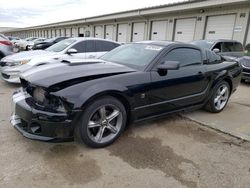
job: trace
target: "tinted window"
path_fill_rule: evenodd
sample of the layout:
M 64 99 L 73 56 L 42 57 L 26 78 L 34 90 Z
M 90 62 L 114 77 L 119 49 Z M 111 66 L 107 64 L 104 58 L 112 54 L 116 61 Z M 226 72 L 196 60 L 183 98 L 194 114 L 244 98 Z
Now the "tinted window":
M 234 43 L 234 51 L 237 52 L 242 52 L 243 51 L 243 47 L 241 43 L 236 43 L 238 42 Z
M 234 43 L 232 42 L 224 42 L 222 45 L 222 52 L 233 52 L 234 50 Z
M 198 50 L 190 48 L 178 48 L 169 52 L 163 59 L 163 61 L 176 61 L 180 62 L 180 65 L 181 67 L 191 65 L 197 64 L 201 64 L 202 63 L 201 52 Z
M 96 52 L 101 52 L 110 51 L 116 47 L 119 45 L 111 42 L 105 41 L 96 41 Z
M 206 52 L 209 65 L 210 64 L 214 64 L 223 62 L 222 61 L 222 60 L 221 56 L 218 55 L 214 52 L 207 50 Z
M 76 44 L 71 47 L 75 49 L 76 49 L 78 53 L 84 53 L 85 51 L 86 46 L 84 45 L 86 45 L 85 42 L 86 41 L 83 41 L 79 42 Z
M 95 44 L 93 40 L 89 40 L 85 41 L 86 45 L 85 43 L 86 47 L 86 52 L 95 52 Z

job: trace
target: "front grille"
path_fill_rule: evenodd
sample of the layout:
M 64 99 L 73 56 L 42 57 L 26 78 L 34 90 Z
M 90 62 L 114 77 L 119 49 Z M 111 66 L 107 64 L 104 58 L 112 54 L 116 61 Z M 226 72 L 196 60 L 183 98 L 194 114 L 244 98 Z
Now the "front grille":
M 9 79 L 10 77 L 11 76 L 3 73 L 2 72 L 2 77 L 6 79 Z

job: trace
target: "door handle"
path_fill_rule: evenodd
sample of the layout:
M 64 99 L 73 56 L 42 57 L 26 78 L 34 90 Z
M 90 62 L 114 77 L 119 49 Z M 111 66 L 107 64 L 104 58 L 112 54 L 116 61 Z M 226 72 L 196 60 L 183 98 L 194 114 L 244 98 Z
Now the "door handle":
M 91 55 L 89 55 L 88 58 L 95 58 L 97 56 Z

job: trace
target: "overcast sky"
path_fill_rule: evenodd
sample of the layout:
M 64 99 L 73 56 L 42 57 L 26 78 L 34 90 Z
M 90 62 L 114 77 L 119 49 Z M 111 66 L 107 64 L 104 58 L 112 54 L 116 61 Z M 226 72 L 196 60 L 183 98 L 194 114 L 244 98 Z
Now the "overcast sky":
M 82 18 L 116 12 L 146 7 L 171 3 L 179 2 L 184 0 L 31 0 L 0 0 L 0 27 L 24 27 L 45 24 L 75 19 Z

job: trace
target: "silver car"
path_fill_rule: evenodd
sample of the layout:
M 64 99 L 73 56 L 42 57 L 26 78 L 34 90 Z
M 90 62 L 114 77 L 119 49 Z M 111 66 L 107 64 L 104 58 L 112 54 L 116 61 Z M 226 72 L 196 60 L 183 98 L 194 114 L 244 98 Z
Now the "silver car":
M 7 37 L 2 34 L 0 34 L 0 60 L 4 57 L 13 53 L 13 48 L 12 44 Z
M 61 60 L 82 59 L 90 59 L 97 58 L 101 56 L 107 52 L 119 46 L 120 44 L 116 42 L 108 40 L 103 39 L 91 38 L 84 38 L 72 38 L 66 39 L 55 44 L 51 46 L 45 50 L 36 50 L 32 51 L 22 52 L 8 56 L 2 59 L 2 65 L 1 73 L 2 79 L 8 82 L 13 83 L 20 83 L 19 75 L 25 71 L 29 70 L 35 67 L 45 65 L 43 64 L 55 63 Z

